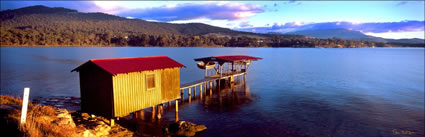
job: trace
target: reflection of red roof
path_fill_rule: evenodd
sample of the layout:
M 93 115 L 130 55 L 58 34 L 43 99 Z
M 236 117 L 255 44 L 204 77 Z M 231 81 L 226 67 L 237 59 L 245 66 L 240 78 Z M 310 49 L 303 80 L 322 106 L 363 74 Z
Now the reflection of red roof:
M 232 61 L 248 60 L 257 60 L 261 59 L 261 58 L 249 56 L 243 55 L 225 55 L 221 56 L 212 56 L 219 60 Z
M 243 55 L 225 55 L 221 56 L 216 56 L 200 58 L 194 59 L 196 61 L 202 61 L 207 62 L 212 61 L 216 61 L 221 63 L 226 62 L 231 62 L 244 61 L 248 60 L 250 61 L 254 61 L 262 59 L 262 58 L 255 57 Z
M 185 67 L 185 66 L 170 58 L 166 56 L 153 56 L 149 57 L 144 57 L 122 58 L 100 59 L 92 59 L 82 65 L 78 67 L 71 71 L 78 71 L 83 68 L 82 66 L 87 63 L 91 62 L 113 75 L 121 73 L 137 72 L 151 70 L 170 68 L 179 67 Z

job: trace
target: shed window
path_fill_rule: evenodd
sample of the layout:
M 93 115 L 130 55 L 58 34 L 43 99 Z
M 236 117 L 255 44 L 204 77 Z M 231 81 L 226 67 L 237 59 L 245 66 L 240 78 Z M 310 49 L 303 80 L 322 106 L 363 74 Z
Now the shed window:
M 146 77 L 147 85 L 147 89 L 150 89 L 155 88 L 155 75 L 153 74 L 147 74 Z

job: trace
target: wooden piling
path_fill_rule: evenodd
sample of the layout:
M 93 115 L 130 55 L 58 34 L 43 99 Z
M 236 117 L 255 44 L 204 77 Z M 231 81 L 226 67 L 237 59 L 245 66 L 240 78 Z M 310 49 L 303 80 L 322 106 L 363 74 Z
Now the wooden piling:
M 194 86 L 194 98 L 196 98 L 196 94 L 197 90 L 196 91 L 196 86 Z
M 192 87 L 188 88 L 188 94 L 190 98 L 191 95 L 191 88 Z
M 110 126 L 113 127 L 114 125 L 114 119 L 112 117 L 110 120 Z
M 212 93 L 212 88 L 208 89 L 210 90 L 210 94 L 209 94 L 211 97 Z
M 234 77 L 232 75 L 230 78 L 230 83 L 234 83 Z
M 138 112 L 139 114 L 140 119 L 144 120 L 144 110 L 143 109 Z
M 191 102 L 191 98 L 190 93 L 188 99 L 189 97 L 189 105 Z
M 176 118 L 176 122 L 179 121 L 178 114 L 178 100 L 176 100 L 175 103 L 176 116 L 175 120 Z
M 202 83 L 200 86 L 200 98 L 202 101 L 203 96 L 203 92 Z
M 206 95 L 207 83 L 204 83 L 204 91 Z
M 161 119 L 162 115 L 161 116 L 162 112 L 162 107 L 163 109 L 162 105 L 163 107 L 162 103 L 161 105 L 158 105 L 158 109 L 157 118 L 160 119 Z
M 156 115 L 155 108 L 157 106 L 153 105 L 155 106 L 152 106 L 152 120 L 156 119 L 155 118 L 155 113 Z

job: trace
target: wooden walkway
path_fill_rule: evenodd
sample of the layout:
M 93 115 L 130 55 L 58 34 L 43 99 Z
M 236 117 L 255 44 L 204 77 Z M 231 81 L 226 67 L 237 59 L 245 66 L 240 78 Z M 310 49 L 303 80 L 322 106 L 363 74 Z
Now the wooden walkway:
M 183 90 L 187 88 L 195 87 L 199 85 L 208 84 L 208 82 L 215 81 L 213 80 L 225 79 L 231 77 L 233 77 L 243 75 L 247 73 L 245 72 L 236 72 L 238 73 L 233 73 L 223 74 L 221 75 L 217 74 L 206 77 L 203 79 L 187 83 L 181 85 L 180 88 L 181 86 L 180 90 Z

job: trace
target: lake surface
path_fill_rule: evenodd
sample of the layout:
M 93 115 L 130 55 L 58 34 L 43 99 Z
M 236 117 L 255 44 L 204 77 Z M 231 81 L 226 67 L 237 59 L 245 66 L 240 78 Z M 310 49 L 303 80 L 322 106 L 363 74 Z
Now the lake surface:
M 424 48 L 371 48 L 349 49 L 325 49 L 269 48 L 143 48 L 121 47 L 83 47 L 18 48 L 12 47 L 1 48 L 1 94 L 16 95 L 21 95 L 24 87 L 31 87 L 31 98 L 50 96 L 79 96 L 79 82 L 78 73 L 69 71 L 92 58 L 105 58 L 151 56 L 166 55 L 188 67 L 181 69 L 181 84 L 203 78 L 204 72 L 196 67 L 195 58 L 218 55 L 241 54 L 260 57 L 264 60 L 253 62 L 247 76 L 246 83 L 240 81 L 234 88 L 230 88 L 220 91 L 215 91 L 213 95 L 200 98 L 192 99 L 191 103 L 185 102 L 179 106 L 179 119 L 205 125 L 209 128 L 198 136 L 315 136 L 319 137 L 330 136 L 358 137 L 363 136 L 382 136 L 386 137 L 417 136 L 424 136 Z M 174 110 L 165 110 L 163 121 L 174 121 Z M 145 128 L 137 126 L 139 131 Z

